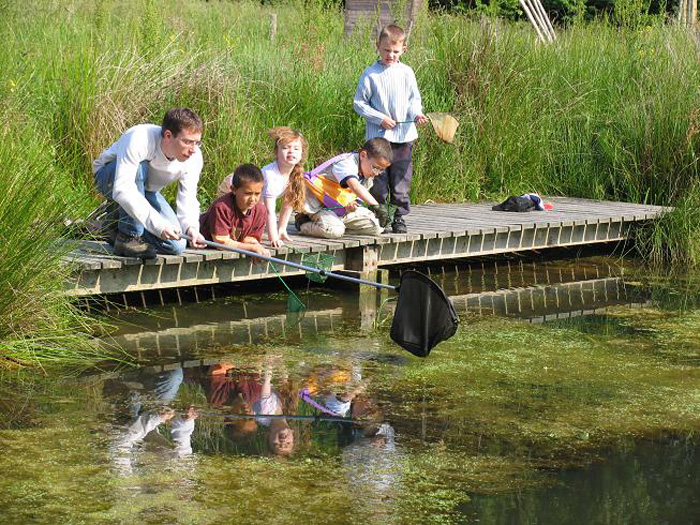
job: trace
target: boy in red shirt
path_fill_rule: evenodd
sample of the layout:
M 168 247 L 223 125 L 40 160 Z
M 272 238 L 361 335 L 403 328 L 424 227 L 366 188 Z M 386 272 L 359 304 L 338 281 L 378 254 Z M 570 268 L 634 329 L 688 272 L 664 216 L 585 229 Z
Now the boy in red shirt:
M 231 181 L 231 192 L 216 199 L 205 213 L 200 216 L 200 230 L 205 239 L 223 244 L 235 248 L 248 250 L 268 257 L 271 253 L 260 244 L 261 238 L 266 226 L 267 211 L 264 205 L 260 200 L 264 182 L 264 178 L 260 169 L 252 164 L 242 164 L 235 169 Z

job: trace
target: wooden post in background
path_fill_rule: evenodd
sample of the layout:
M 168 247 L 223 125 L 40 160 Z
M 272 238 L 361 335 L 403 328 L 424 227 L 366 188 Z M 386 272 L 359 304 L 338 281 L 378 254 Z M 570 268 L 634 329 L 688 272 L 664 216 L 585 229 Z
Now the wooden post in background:
M 694 28 L 697 23 L 697 0 L 679 0 L 678 19 L 680 23 L 690 28 Z
M 275 13 L 271 13 L 269 19 L 270 29 L 269 34 L 270 32 L 270 41 L 274 41 L 276 35 L 277 27 L 277 14 Z

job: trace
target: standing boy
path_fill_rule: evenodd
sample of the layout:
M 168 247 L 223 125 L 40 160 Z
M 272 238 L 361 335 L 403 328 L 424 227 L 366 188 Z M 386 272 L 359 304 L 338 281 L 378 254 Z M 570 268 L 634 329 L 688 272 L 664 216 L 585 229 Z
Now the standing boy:
M 232 247 L 251 251 L 266 256 L 271 255 L 260 243 L 266 224 L 267 211 L 265 206 L 260 200 L 264 184 L 264 178 L 260 169 L 252 164 L 242 164 L 235 169 L 231 179 L 231 191 L 216 199 L 211 205 L 207 212 L 201 215 L 200 220 L 201 232 L 206 239 Z
M 203 127 L 200 117 L 189 108 L 172 108 L 166 112 L 161 126 L 150 124 L 136 125 L 128 130 L 92 163 L 96 187 L 111 203 L 113 211 L 118 217 L 116 237 L 113 243 L 116 255 L 145 258 L 154 258 L 156 253 L 173 254 L 183 253 L 187 242 L 179 235 L 184 231 L 192 238 L 191 245 L 203 249 L 199 232 L 199 204 L 196 193 L 203 162 L 200 146 Z M 177 215 L 160 192 L 166 186 L 178 181 Z
M 395 25 L 388 25 L 380 32 L 377 43 L 377 50 L 380 56 L 377 62 L 364 70 L 359 81 L 354 100 L 354 110 L 366 120 L 365 138 L 383 137 L 390 142 L 393 153 L 393 160 L 390 167 L 374 181 L 372 193 L 380 204 L 385 204 L 390 195 L 390 203 L 396 207 L 392 228 L 393 233 L 406 233 L 407 229 L 403 217 L 410 212 L 410 192 L 412 173 L 412 145 L 417 136 L 416 124 L 423 124 L 429 122 L 422 112 L 421 98 L 412 68 L 399 62 L 400 57 L 406 50 L 404 30 Z

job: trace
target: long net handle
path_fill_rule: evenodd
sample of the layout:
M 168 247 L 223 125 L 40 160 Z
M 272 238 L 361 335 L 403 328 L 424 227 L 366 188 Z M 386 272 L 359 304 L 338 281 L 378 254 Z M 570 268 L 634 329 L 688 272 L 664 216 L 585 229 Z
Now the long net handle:
M 394 286 L 335 273 L 312 267 L 273 257 L 261 255 L 261 254 L 240 248 L 236 248 L 212 241 L 203 240 L 204 244 L 210 247 L 242 254 L 269 262 L 287 266 L 308 272 L 317 274 L 359 284 L 363 284 L 396 291 L 396 287 Z M 181 237 L 191 241 L 193 237 L 181 233 Z

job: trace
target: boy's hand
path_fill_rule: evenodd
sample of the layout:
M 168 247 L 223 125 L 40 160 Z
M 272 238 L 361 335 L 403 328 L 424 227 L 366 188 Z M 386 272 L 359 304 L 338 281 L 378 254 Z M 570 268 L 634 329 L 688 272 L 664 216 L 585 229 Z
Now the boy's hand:
M 286 242 L 292 242 L 292 240 L 289 236 L 287 232 L 281 232 L 280 235 L 280 240 Z
M 205 239 L 200 232 L 192 230 L 194 228 L 188 228 L 188 233 L 192 240 L 188 242 L 192 247 L 197 248 L 205 248 L 206 244 L 204 243 Z
M 276 239 L 272 239 L 270 240 L 270 244 L 275 248 L 279 248 L 283 246 L 284 246 L 284 242 L 281 237 L 281 236 Z
M 190 406 L 185 414 L 182 418 L 184 420 L 192 420 L 196 419 L 200 416 L 199 415 L 194 406 Z
M 426 124 L 429 122 L 429 118 L 422 114 L 420 114 L 415 117 L 414 121 L 417 125 L 421 125 Z
M 359 206 L 356 200 L 346 205 L 344 209 L 345 209 L 346 213 L 351 213 L 357 210 L 358 206 Z
M 261 255 L 268 257 L 270 257 L 270 253 L 266 248 L 259 244 L 255 246 L 249 251 L 253 251 Z
M 382 121 L 380 125 L 383 129 L 389 130 L 394 128 L 397 124 L 396 121 L 389 117 L 385 117 Z
M 388 211 L 385 206 L 379 205 L 374 205 L 367 208 L 374 213 L 377 218 L 379 222 L 380 227 L 384 228 L 386 226 L 391 222 Z
M 161 232 L 160 238 L 163 240 L 179 240 L 181 232 L 179 228 L 171 225 L 167 225 Z

